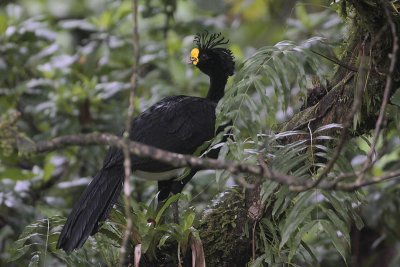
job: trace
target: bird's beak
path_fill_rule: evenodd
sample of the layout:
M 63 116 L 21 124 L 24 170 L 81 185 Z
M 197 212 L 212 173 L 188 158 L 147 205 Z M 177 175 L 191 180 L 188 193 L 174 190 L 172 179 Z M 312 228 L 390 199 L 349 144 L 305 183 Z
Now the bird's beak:
M 197 59 L 199 58 L 194 57 L 190 57 L 190 61 L 188 63 L 190 64 L 197 65 L 199 60 Z

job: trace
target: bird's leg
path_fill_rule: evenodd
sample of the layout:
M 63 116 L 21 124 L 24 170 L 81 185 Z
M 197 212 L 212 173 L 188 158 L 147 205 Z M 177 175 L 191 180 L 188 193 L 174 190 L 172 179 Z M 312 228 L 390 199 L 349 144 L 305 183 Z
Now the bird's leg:
M 179 224 L 179 205 L 178 201 L 174 202 L 172 204 L 173 220 L 174 223 Z
M 159 193 L 158 194 L 158 201 L 159 205 L 161 203 L 168 198 L 170 193 L 171 193 L 171 186 L 173 182 L 174 181 L 168 180 L 164 181 L 158 181 L 158 189 Z
M 181 193 L 184 187 L 193 177 L 197 172 L 197 170 L 195 170 L 191 169 L 189 174 L 183 179 L 178 181 L 173 181 L 173 183 L 171 185 L 171 190 L 172 194 L 176 194 Z M 179 205 L 178 200 L 172 204 L 173 214 L 173 222 L 179 224 Z
M 158 197 L 158 207 L 160 208 L 165 200 L 170 196 L 170 193 L 175 194 L 180 193 L 187 182 L 183 185 L 181 181 L 167 180 L 169 181 L 159 181 L 158 184 L 158 188 L 159 192 Z M 172 203 L 173 221 L 175 223 L 179 224 L 179 208 L 178 201 Z
M 177 180 L 159 181 L 158 184 L 159 193 L 158 198 L 158 202 L 160 203 L 166 199 L 167 199 L 170 193 L 175 194 L 181 193 L 184 187 L 192 178 L 197 172 L 197 170 L 191 169 L 189 173 L 182 179 L 181 180 Z M 174 223 L 180 224 L 179 223 L 179 204 L 177 200 L 176 202 L 172 203 L 173 219 Z
M 185 179 L 176 181 L 170 181 L 169 188 L 170 192 L 175 195 L 182 192 L 183 188 L 185 185 L 191 178 L 191 176 L 188 180 L 186 176 Z M 179 198 L 178 200 L 172 203 L 173 222 L 177 224 L 179 224 Z

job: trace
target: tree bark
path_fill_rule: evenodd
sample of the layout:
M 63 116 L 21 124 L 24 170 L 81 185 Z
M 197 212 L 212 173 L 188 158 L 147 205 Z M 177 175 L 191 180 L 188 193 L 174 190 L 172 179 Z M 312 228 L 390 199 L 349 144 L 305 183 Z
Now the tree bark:
M 342 0 L 342 13 L 344 17 L 353 17 L 349 31 L 348 37 L 344 42 L 341 62 L 350 66 L 355 66 L 358 70 L 357 72 L 338 66 L 328 84 L 327 92 L 315 105 L 307 107 L 296 114 L 289 120 L 278 127 L 278 131 L 284 131 L 305 129 L 309 127 L 313 130 L 324 125 L 334 123 L 346 124 L 349 112 L 355 100 L 355 93 L 357 86 L 365 85 L 362 91 L 358 122 L 352 132 L 353 136 L 367 133 L 373 129 L 380 109 L 386 84 L 393 46 L 393 36 L 385 10 L 385 1 Z M 225 192 L 224 198 L 218 202 L 218 206 L 205 214 L 200 230 L 204 247 L 207 266 L 245 266 L 242 262 L 248 262 L 252 256 L 257 256 L 257 249 L 252 246 L 254 242 L 251 231 L 247 232 L 261 216 L 253 217 L 249 215 L 254 207 L 253 203 L 259 203 L 260 213 L 265 212 L 259 196 L 259 187 L 250 190 L 246 189 L 244 194 L 237 196 L 237 190 Z M 397 55 L 397 64 L 392 75 L 393 82 L 390 91 L 392 95 L 400 86 L 400 57 Z M 400 15 L 391 9 L 391 16 L 397 30 L 396 34 L 400 37 Z M 220 227 L 227 221 L 234 221 L 236 226 L 229 226 L 223 231 Z M 220 214 L 229 214 L 228 218 Z M 232 198 L 238 200 L 232 202 Z

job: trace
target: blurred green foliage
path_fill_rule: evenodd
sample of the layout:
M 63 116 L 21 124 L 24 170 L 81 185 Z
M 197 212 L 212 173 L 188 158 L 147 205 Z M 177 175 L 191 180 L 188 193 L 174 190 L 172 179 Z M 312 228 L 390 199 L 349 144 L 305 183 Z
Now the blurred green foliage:
M 122 227 L 126 220 L 118 207 L 101 229 L 101 233 L 87 243 L 81 251 L 68 255 L 55 249 L 58 232 L 68 211 L 101 164 L 106 147 L 73 147 L 41 155 L 25 155 L 13 150 L 9 127 L 13 127 L 33 140 L 43 140 L 62 135 L 97 131 L 116 133 L 122 129 L 126 119 L 132 61 L 132 39 L 131 2 L 126 0 L 86 0 L 82 1 L 38 0 L 9 0 L 0 3 L 0 241 L 0 266 L 47 266 L 67 264 L 71 266 L 112 265 L 117 263 Z M 227 94 L 219 109 L 218 123 L 235 119 L 231 129 L 236 138 L 222 147 L 220 157 L 246 162 L 256 162 L 260 151 L 266 160 L 283 172 L 291 173 L 302 179 L 310 179 L 317 173 L 309 172 L 323 166 L 317 159 L 329 159 L 332 151 L 328 144 L 333 138 L 320 129 L 313 133 L 297 132 L 274 134 L 269 130 L 298 111 L 316 75 L 323 85 L 332 73 L 332 64 L 310 52 L 310 48 L 328 53 L 340 51 L 340 44 L 346 36 L 346 27 L 336 12 L 341 1 L 332 4 L 327 0 L 294 1 L 234 0 L 204 1 L 153 0 L 139 1 L 140 65 L 140 78 L 135 100 L 136 115 L 165 96 L 179 94 L 205 96 L 209 80 L 203 74 L 186 63 L 194 34 L 205 29 L 211 32 L 220 31 L 230 40 L 230 46 L 237 60 L 237 75 L 229 81 Z M 331 193 L 317 190 L 296 194 L 272 182 L 265 182 L 262 187 L 262 198 L 267 211 L 258 226 L 259 234 L 256 238 L 257 256 L 250 266 L 281 263 L 332 266 L 350 263 L 351 227 L 361 228 L 363 223 L 359 216 L 363 216 L 368 227 L 376 228 L 380 225 L 394 233 L 389 242 L 382 236 L 382 242 L 397 243 L 396 219 L 398 215 L 398 184 L 394 182 L 367 190 L 365 197 L 371 205 L 365 206 L 364 194 Z M 180 204 L 183 211 L 181 225 L 164 223 L 159 218 L 170 210 L 155 206 L 156 185 L 150 182 L 134 181 L 135 226 L 143 244 L 142 251 L 154 255 L 156 248 L 171 240 L 179 242 L 184 250 L 194 226 L 199 224 L 199 216 L 213 197 L 235 182 L 226 172 L 203 171 L 184 190 L 184 199 Z M 350 141 L 332 174 L 357 169 L 369 146 L 368 135 Z M 280 139 L 296 133 L 322 140 L 312 148 L 305 142 L 281 145 Z M 400 152 L 394 148 L 373 170 L 377 175 L 395 164 Z M 399 146 L 398 125 L 393 123 L 388 129 L 386 143 Z M 396 93 L 392 98 L 393 117 L 398 116 L 399 98 Z M 17 122 L 9 119 L 16 110 L 21 114 Z M 157 228 L 147 222 L 155 217 Z M 169 198 L 169 204 L 182 196 Z

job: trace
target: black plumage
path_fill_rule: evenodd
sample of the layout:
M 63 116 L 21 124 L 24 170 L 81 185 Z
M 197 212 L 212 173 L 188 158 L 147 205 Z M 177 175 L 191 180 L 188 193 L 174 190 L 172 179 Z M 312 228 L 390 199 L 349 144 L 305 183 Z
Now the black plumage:
M 224 90 L 228 77 L 232 75 L 234 70 L 234 58 L 230 50 L 220 47 L 228 42 L 219 34 L 211 34 L 205 33 L 196 35 L 195 40 L 197 47 L 191 51 L 191 63 L 195 65 L 204 73 L 210 77 L 210 87 L 206 98 L 179 95 L 165 98 L 142 113 L 131 122 L 130 139 L 165 150 L 183 154 L 193 154 L 204 142 L 213 138 L 215 134 L 215 110 L 218 102 L 224 94 Z M 98 232 L 99 222 L 105 220 L 110 210 L 119 197 L 122 189 L 124 178 L 123 153 L 119 149 L 112 147 L 108 152 L 103 162 L 103 166 L 90 183 L 74 206 L 63 228 L 56 247 L 71 251 L 82 246 L 89 236 Z M 140 176 L 146 177 L 144 173 L 152 173 L 157 180 L 168 180 L 159 183 L 161 199 L 166 198 L 170 192 L 175 193 L 180 192 L 184 184 L 195 174 L 197 170 L 192 170 L 187 178 L 181 182 L 167 181 L 176 176 L 173 166 L 147 158 L 132 156 L 131 160 L 132 170 Z

